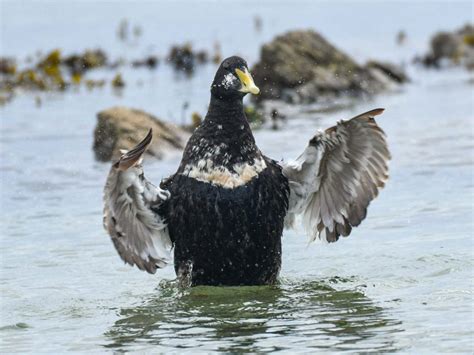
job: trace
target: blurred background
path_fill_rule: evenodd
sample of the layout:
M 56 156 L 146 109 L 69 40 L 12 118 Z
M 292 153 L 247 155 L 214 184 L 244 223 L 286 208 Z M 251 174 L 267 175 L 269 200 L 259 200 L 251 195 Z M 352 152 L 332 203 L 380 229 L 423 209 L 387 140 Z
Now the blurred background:
M 0 348 L 1 352 L 214 351 L 253 352 L 283 350 L 290 352 L 328 351 L 471 352 L 473 347 L 473 157 L 473 110 L 474 58 L 473 4 L 469 1 L 197 1 L 0 1 L 0 306 Z M 260 149 L 276 160 L 296 158 L 315 131 L 376 107 L 387 108 L 377 121 L 385 131 L 392 154 L 389 183 L 370 207 L 367 219 L 349 237 L 333 245 L 309 244 L 302 230 L 284 232 L 282 280 L 279 286 L 255 288 L 200 288 L 181 293 L 173 283 L 174 270 L 170 267 L 151 276 L 122 264 L 102 227 L 102 188 L 113 156 L 121 143 L 131 145 L 147 129 L 140 125 L 115 140 L 115 146 L 107 146 L 99 124 L 122 118 L 133 128 L 135 114 L 127 109 L 138 109 L 154 116 L 149 122 L 165 122 L 175 141 L 167 147 L 156 138 L 156 154 L 145 159 L 147 177 L 156 183 L 176 170 L 186 138 L 206 114 L 211 81 L 221 59 L 238 54 L 247 60 L 258 85 L 265 89 L 257 101 L 246 98 L 246 110 Z

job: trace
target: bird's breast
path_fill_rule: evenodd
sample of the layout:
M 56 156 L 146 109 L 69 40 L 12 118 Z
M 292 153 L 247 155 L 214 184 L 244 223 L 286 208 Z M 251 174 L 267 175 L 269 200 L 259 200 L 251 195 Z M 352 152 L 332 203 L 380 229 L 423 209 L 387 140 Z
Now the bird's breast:
M 210 157 L 203 157 L 203 158 L 194 163 L 187 164 L 184 168 L 182 175 L 192 178 L 199 181 L 208 183 L 228 189 L 232 189 L 246 184 L 256 177 L 268 167 L 263 157 L 257 157 L 252 160 L 236 163 L 231 165 L 225 164 L 225 160 L 221 163 L 216 161 Z

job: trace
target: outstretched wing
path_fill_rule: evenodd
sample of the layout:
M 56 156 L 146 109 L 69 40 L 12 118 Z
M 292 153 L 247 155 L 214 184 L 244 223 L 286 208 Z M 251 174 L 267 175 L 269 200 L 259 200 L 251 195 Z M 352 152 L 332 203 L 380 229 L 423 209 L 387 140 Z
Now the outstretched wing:
M 167 265 L 171 260 L 171 253 L 172 245 L 165 222 L 163 217 L 151 210 L 156 208 L 169 197 L 168 191 L 163 190 L 149 182 L 144 176 L 141 164 L 142 156 L 151 141 L 152 135 L 151 129 L 146 138 L 133 149 L 123 155 L 118 162 L 113 165 L 108 176 L 104 191 L 104 227 L 110 236 L 119 255 L 127 264 L 135 265 L 141 270 L 145 270 L 150 273 L 155 273 L 157 268 L 161 268 Z
M 289 211 L 287 217 L 287 224 L 292 224 L 295 214 L 302 214 L 304 226 L 312 242 L 317 238 L 331 242 L 337 241 L 340 235 L 346 236 L 350 234 L 352 227 L 358 226 L 366 216 L 368 204 L 378 195 L 378 190 L 384 186 L 388 176 L 388 162 L 390 155 L 385 138 L 385 134 L 375 121 L 374 116 L 381 114 L 384 109 L 376 109 L 355 117 L 347 121 L 340 121 L 337 125 L 315 135 L 310 141 L 308 146 L 300 157 L 296 161 L 284 165 L 283 172 L 290 182 L 290 192 Z

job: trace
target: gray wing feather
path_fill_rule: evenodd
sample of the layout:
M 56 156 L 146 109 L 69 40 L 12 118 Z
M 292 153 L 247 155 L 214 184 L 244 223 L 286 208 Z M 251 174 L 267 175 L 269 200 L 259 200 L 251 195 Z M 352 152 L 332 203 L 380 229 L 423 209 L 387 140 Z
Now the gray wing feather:
M 368 204 L 378 195 L 379 188 L 383 188 L 388 177 L 388 162 L 390 155 L 383 130 L 375 123 L 374 116 L 382 113 L 384 109 L 376 109 L 357 116 L 347 121 L 340 121 L 337 125 L 315 135 L 310 141 L 303 154 L 294 161 L 283 166 L 283 172 L 289 180 L 290 190 L 289 212 L 286 218 L 286 225 L 292 225 L 296 214 L 303 215 L 303 224 L 312 242 L 317 238 L 331 242 L 337 241 L 340 235 L 346 236 L 350 234 L 352 227 L 358 226 L 366 216 Z
M 140 270 L 144 270 L 150 273 L 155 273 L 157 269 L 165 266 L 170 262 L 172 245 L 164 219 L 150 208 L 157 207 L 169 196 L 168 192 L 155 186 L 145 178 L 140 166 L 135 166 L 125 171 L 119 171 L 113 167 L 109 174 L 104 191 L 104 227 L 110 236 L 119 256 L 128 264 L 137 266 Z

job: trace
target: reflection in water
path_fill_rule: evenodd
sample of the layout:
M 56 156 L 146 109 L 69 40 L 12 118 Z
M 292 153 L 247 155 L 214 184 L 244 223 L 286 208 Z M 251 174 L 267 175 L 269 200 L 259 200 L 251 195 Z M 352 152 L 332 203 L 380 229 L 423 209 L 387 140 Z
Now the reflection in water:
M 138 349 L 149 346 L 158 346 L 170 350 L 182 349 L 249 351 L 271 351 L 298 347 L 322 349 L 341 350 L 347 349 L 388 351 L 399 350 L 391 334 L 402 331 L 399 322 L 389 318 L 383 308 L 376 305 L 360 291 L 351 289 L 335 289 L 331 284 L 344 283 L 344 279 L 322 281 L 294 282 L 283 281 L 279 286 L 247 287 L 197 287 L 181 292 L 170 282 L 160 285 L 157 294 L 140 306 L 120 310 L 120 318 L 104 335 L 111 341 L 105 346 L 117 350 Z

